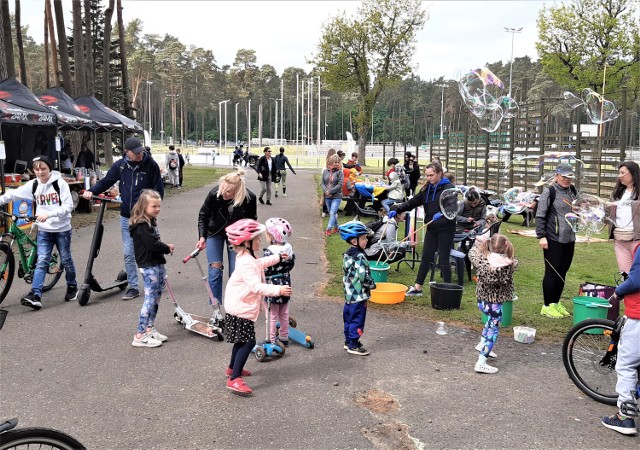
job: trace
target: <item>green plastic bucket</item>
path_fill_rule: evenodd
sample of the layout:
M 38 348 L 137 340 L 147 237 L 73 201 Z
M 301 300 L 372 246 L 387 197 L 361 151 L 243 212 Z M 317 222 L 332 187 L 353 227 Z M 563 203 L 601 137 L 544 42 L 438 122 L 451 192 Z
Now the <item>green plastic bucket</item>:
M 511 325 L 512 321 L 513 305 L 513 301 L 507 301 L 502 304 L 502 318 L 501 327 L 506 327 Z M 488 320 L 488 316 L 482 312 L 481 317 L 482 322 L 486 324 Z
M 573 297 L 574 310 L 573 313 L 573 324 L 575 325 L 584 320 L 589 319 L 606 319 L 610 306 L 608 299 L 596 297 L 584 296 Z M 597 331 L 592 331 L 591 334 L 602 334 Z
M 370 262 L 370 266 L 372 277 L 376 282 L 388 282 L 388 275 L 390 267 L 389 263 L 383 262 Z

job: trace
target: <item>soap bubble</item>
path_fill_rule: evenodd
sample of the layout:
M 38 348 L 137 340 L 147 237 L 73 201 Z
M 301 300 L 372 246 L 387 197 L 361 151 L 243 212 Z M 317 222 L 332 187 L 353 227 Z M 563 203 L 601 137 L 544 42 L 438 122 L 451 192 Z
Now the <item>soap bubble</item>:
M 592 123 L 597 124 L 602 124 L 614 120 L 619 117 L 619 113 L 613 102 L 607 100 L 600 94 L 589 88 L 582 89 L 580 98 L 568 91 L 563 93 L 564 103 L 570 108 L 575 109 L 584 105 L 587 114 Z

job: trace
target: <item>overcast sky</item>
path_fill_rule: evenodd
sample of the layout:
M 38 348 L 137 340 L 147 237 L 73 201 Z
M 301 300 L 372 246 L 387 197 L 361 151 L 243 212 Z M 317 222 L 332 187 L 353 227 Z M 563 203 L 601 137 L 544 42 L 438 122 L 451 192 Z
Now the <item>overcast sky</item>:
M 356 13 L 360 1 L 273 1 L 269 0 L 247 1 L 179 1 L 123 0 L 125 23 L 137 17 L 143 21 L 144 32 L 163 35 L 168 33 L 178 37 L 182 43 L 212 50 L 219 66 L 233 63 L 237 49 L 255 49 L 258 65 L 271 64 L 280 73 L 290 66 L 312 69 L 305 61 L 316 51 L 324 21 L 344 10 L 348 15 Z M 477 1 L 423 1 L 430 16 L 424 28 L 418 35 L 414 65 L 421 79 L 454 78 L 462 70 L 482 67 L 488 62 L 503 61 L 507 63 L 511 57 L 512 34 L 505 32 L 504 27 L 523 28 L 521 34 L 515 34 L 513 57 L 528 56 L 538 60 L 535 45 L 537 36 L 536 21 L 540 8 L 562 2 L 531 0 Z M 43 42 L 43 0 L 22 0 L 22 22 L 29 25 L 30 33 L 37 42 Z M 71 23 L 71 0 L 63 0 L 66 24 Z

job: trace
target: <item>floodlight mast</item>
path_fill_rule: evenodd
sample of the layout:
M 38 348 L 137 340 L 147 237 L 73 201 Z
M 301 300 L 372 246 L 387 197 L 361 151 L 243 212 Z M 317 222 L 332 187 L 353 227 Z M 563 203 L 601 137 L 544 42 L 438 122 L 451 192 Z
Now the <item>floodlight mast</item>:
M 521 33 L 523 29 L 523 27 L 518 28 L 508 27 L 504 27 L 505 32 L 511 33 L 512 35 L 511 57 L 509 77 L 509 91 L 508 95 L 511 99 L 512 89 L 512 73 L 513 64 L 514 42 L 514 38 L 516 33 Z

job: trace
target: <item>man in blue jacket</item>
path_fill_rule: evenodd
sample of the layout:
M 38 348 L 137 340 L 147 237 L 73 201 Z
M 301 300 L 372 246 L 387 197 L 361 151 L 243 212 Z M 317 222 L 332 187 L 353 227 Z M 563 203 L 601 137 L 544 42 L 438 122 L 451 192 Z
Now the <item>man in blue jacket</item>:
M 136 138 L 128 138 L 124 145 L 125 156 L 111 167 L 104 178 L 98 182 L 90 189 L 85 191 L 83 197 L 89 201 L 94 195 L 102 193 L 119 181 L 119 189 L 122 202 L 120 209 L 120 221 L 123 244 L 125 268 L 129 285 L 128 289 L 122 299 L 129 300 L 140 296 L 137 270 L 132 239 L 129 230 L 129 224 L 130 212 L 144 189 L 152 189 L 157 191 L 162 198 L 165 192 L 159 167 L 150 154 L 146 152 L 140 140 Z

